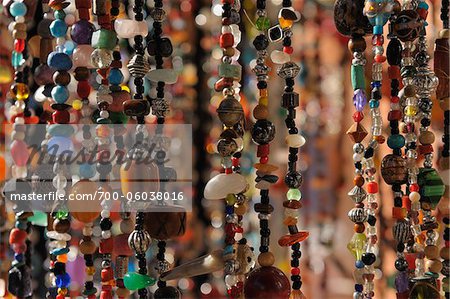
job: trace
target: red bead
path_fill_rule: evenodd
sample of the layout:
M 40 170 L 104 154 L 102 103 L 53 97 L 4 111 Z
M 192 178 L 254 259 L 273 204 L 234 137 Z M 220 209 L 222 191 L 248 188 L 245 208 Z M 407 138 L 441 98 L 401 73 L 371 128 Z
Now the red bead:
M 353 116 L 353 120 L 358 123 L 361 122 L 364 117 L 364 116 L 363 112 L 355 111 L 357 112 L 354 112 Z
M 52 114 L 52 118 L 54 123 L 65 124 L 69 123 L 70 119 L 70 115 L 69 111 L 65 110 L 63 111 L 56 111 Z
M 450 241 L 446 241 L 444 242 L 445 246 L 446 247 L 450 247 Z
M 433 152 L 433 148 L 431 144 L 427 145 L 419 145 L 418 149 L 418 153 L 421 155 L 423 155 L 428 154 Z
M 225 48 L 232 47 L 234 43 L 234 37 L 232 33 L 224 33 L 220 36 L 219 43 L 221 48 Z
M 232 160 L 232 166 L 236 167 L 239 166 L 239 158 L 235 157 L 233 157 Z
M 26 166 L 29 158 L 29 154 L 28 150 L 27 145 L 24 141 L 20 140 L 14 140 L 11 145 L 10 150 L 12 158 L 14 162 L 17 166 Z
M 24 117 L 25 123 L 26 124 L 38 124 L 40 120 L 38 116 L 30 116 L 28 117 Z
M 293 47 L 289 46 L 285 46 L 284 48 L 283 46 L 283 52 L 284 52 L 288 54 L 292 54 L 293 52 Z
M 115 255 L 127 256 L 131 256 L 133 255 L 133 251 L 131 249 L 128 244 L 128 234 L 121 234 L 114 237 L 114 242 L 113 251 Z
M 65 299 L 65 295 L 60 294 L 56 296 L 56 299 Z
M 389 111 L 388 115 L 388 119 L 389 121 L 396 120 L 400 120 L 402 118 L 402 114 L 400 110 L 393 110 Z
M 427 18 L 428 12 L 429 11 L 423 8 L 420 8 L 416 10 L 420 17 L 424 20 L 428 19 Z
M 232 168 L 226 168 L 225 171 L 226 174 L 231 174 L 232 172 Z
M 418 192 L 419 190 L 419 185 L 416 183 L 412 184 L 409 186 L 410 193 L 411 192 Z
M 104 254 L 108 253 L 112 253 L 113 249 L 114 241 L 113 243 L 113 238 L 109 238 L 107 239 L 101 239 L 99 250 L 99 253 Z
M 276 267 L 269 266 L 267 267 L 261 267 L 251 271 L 245 283 L 244 290 L 244 294 L 245 298 L 275 298 L 279 299 L 284 298 L 288 298 L 291 290 L 288 279 L 284 273 Z
M 291 269 L 291 274 L 294 275 L 299 275 L 300 273 L 300 269 L 297 267 L 295 267 Z
M 111 291 L 101 291 L 100 298 L 101 299 L 111 299 L 113 298 L 112 293 Z
M 20 254 L 25 252 L 27 248 L 27 247 L 26 243 L 21 243 L 23 244 L 13 244 L 12 248 L 14 252 Z
M 102 282 L 110 281 L 110 280 L 114 279 L 113 271 L 111 267 L 107 267 L 107 268 L 102 269 L 101 274 L 101 278 Z
M 268 156 L 270 152 L 270 145 L 268 144 L 264 144 L 262 145 L 258 145 L 257 150 L 257 157 L 261 157 Z
M 369 182 L 367 185 L 367 192 L 371 194 L 377 193 L 378 191 L 378 184 L 375 182 Z
M 417 254 L 413 253 L 405 253 L 405 258 L 408 264 L 408 269 L 410 270 L 414 270 L 415 268 L 415 260 L 417 256 Z
M 233 82 L 234 82 L 232 78 L 221 78 L 215 83 L 214 87 L 216 92 L 220 92 L 224 90 L 222 89 L 228 88 L 233 86 Z
M 26 238 L 27 238 L 27 234 L 26 231 L 17 228 L 13 228 L 10 233 L 9 239 L 9 243 L 12 244 L 20 244 L 24 243 Z
M 386 57 L 382 55 L 376 55 L 374 59 L 376 62 L 381 63 L 385 62 L 386 61 Z
M 373 35 L 372 40 L 372 45 L 375 46 L 380 46 L 384 43 L 384 39 L 383 35 L 379 34 L 375 35 Z
M 402 199 L 402 207 L 406 208 L 409 212 L 411 209 L 411 201 L 408 196 L 403 196 Z
M 23 52 L 25 48 L 25 40 L 21 39 L 15 39 L 14 44 L 14 50 L 19 53 Z
M 267 156 L 263 157 L 260 158 L 260 163 L 263 164 L 267 164 L 269 160 L 269 157 Z
M 77 93 L 80 98 L 86 98 L 89 96 L 90 92 L 90 88 L 91 88 L 88 81 L 79 81 L 77 87 Z
M 391 103 L 399 103 L 400 100 L 398 96 L 392 96 L 391 99 Z

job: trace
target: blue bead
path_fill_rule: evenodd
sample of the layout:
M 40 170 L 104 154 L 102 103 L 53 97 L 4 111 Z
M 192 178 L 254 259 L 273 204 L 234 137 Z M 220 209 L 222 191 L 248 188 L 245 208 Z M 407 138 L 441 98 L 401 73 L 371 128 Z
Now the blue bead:
M 383 26 L 377 25 L 373 27 L 373 34 L 383 34 Z
M 14 259 L 18 261 L 18 262 L 22 262 L 23 260 L 23 254 L 19 253 L 15 253 L 14 255 Z
M 69 286 L 71 279 L 69 274 L 67 273 L 63 273 L 65 274 L 57 275 L 56 278 L 56 286 L 59 288 L 64 288 L 68 286 Z
M 59 19 L 55 19 L 50 25 L 50 28 L 49 26 L 52 35 L 57 38 L 59 37 L 63 37 L 66 35 L 67 29 L 67 25 L 64 21 Z
M 67 157 L 70 152 L 72 155 L 72 160 L 73 158 L 73 144 L 70 138 L 62 137 L 58 136 L 54 136 L 49 139 L 49 140 L 47 145 L 49 154 L 52 155 L 59 156 L 64 153 L 65 157 L 66 155 Z
M 47 133 L 51 135 L 52 136 L 59 136 L 70 137 L 75 131 L 75 129 L 73 127 L 73 126 L 66 124 L 52 124 L 47 126 Z
M 27 8 L 25 4 L 22 2 L 13 2 L 10 7 L 9 10 L 10 14 L 14 17 L 23 16 L 25 16 L 27 12 Z
M 53 52 L 48 55 L 47 62 L 47 64 L 52 68 L 59 71 L 62 70 L 69 71 L 72 67 L 72 62 L 70 58 L 67 54 L 58 52 Z
M 227 245 L 224 249 L 223 255 L 226 256 L 224 255 L 232 254 L 233 252 L 233 246 L 229 245 Z
M 73 52 L 76 46 L 76 44 L 74 42 L 69 40 L 70 41 L 66 41 L 64 45 L 64 53 L 68 55 L 72 55 Z
M 62 248 L 57 248 L 51 251 L 51 254 L 54 255 L 60 255 L 68 253 L 70 249 L 68 247 L 64 247 Z
M 94 165 L 88 163 L 84 163 L 80 165 L 79 173 L 82 178 L 89 178 L 87 179 L 94 177 L 96 173 Z
M 12 51 L 12 59 L 11 57 L 12 65 L 15 69 L 16 68 L 23 64 L 24 60 L 23 58 L 23 54 L 15 51 Z
M 26 230 L 27 228 L 27 222 L 25 221 L 19 220 L 15 222 L 15 227 L 20 229 L 22 230 Z
M 66 13 L 62 10 L 56 10 L 54 13 L 54 17 L 57 19 L 64 20 L 66 15 Z
M 429 9 L 429 5 L 424 1 L 423 2 L 419 2 L 418 7 L 419 8 L 423 8 L 427 10 Z
M 68 100 L 69 96 L 69 92 L 67 88 L 65 86 L 57 85 L 52 89 L 51 94 L 52 98 L 58 103 L 64 103 Z
M 364 267 L 364 263 L 360 260 L 356 260 L 355 263 L 355 267 L 360 269 Z
M 402 148 L 405 144 L 405 138 L 403 137 L 404 136 L 399 134 L 389 135 L 387 142 L 387 146 L 388 144 L 389 148 L 394 149 Z
M 373 99 L 369 101 L 370 108 L 378 108 L 379 106 L 379 101 L 377 100 L 373 100 Z
M 124 78 L 122 72 L 119 70 L 121 69 L 114 68 L 110 70 L 109 76 L 108 78 L 110 83 L 114 85 L 119 85 L 122 83 L 123 79 Z
M 233 214 L 234 210 L 234 207 L 233 206 L 229 206 L 227 205 L 225 209 L 225 213 L 228 214 Z
M 372 88 L 377 87 L 381 87 L 381 85 L 382 85 L 380 81 L 373 81 L 372 80 L 371 85 Z
M 358 292 L 362 292 L 363 290 L 363 285 L 359 284 L 355 284 L 355 291 Z

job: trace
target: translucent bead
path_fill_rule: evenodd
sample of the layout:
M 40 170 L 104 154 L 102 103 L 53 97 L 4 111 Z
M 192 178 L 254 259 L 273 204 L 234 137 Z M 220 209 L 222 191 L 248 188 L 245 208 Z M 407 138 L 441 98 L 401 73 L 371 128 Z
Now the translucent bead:
M 27 85 L 23 83 L 17 83 L 13 85 L 10 90 L 10 93 L 12 97 L 19 101 L 23 101 L 27 99 L 29 96 L 29 89 Z
M 300 200 L 302 197 L 301 191 L 297 189 L 292 188 L 290 189 L 289 189 L 286 195 L 288 200 Z
M 94 66 L 94 67 L 103 69 L 109 67 L 112 61 L 113 57 L 112 58 L 112 53 L 110 50 L 102 49 L 96 49 L 92 52 L 91 57 L 91 61 Z
M 12 51 L 12 57 L 11 59 L 12 65 L 15 69 L 16 68 L 23 64 L 24 60 L 23 58 L 23 54 L 21 53 L 15 52 L 17 51 Z
M 350 241 L 347 246 L 348 250 L 352 253 L 356 260 L 361 260 L 362 255 L 366 241 L 366 235 L 362 233 L 355 233 Z

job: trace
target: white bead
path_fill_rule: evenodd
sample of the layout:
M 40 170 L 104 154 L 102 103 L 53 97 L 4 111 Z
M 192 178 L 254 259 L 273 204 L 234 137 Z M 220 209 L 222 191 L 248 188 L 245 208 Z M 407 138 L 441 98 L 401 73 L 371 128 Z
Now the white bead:
M 114 23 L 114 27 L 118 37 L 123 38 L 131 38 L 138 35 L 147 36 L 148 32 L 148 27 L 146 22 L 144 21 L 138 21 L 127 19 L 116 19 Z
M 101 217 L 104 218 L 109 218 L 110 216 L 110 211 L 108 210 L 102 210 L 101 213 Z
M 222 34 L 227 33 L 231 33 L 232 31 L 230 26 L 229 25 L 225 25 L 223 26 L 222 26 L 221 30 Z
M 102 231 L 101 235 L 103 239 L 107 239 L 111 237 L 111 231 L 109 230 L 105 230 L 107 231 Z
M 418 202 L 420 199 L 420 194 L 417 192 L 414 191 L 409 194 L 409 199 L 413 202 Z
M 360 162 L 362 159 L 363 155 L 361 154 L 356 153 L 354 154 L 353 155 L 353 160 L 356 162 Z
M 106 110 L 101 110 L 100 113 L 100 117 L 103 118 L 109 118 L 109 112 Z
M 56 42 L 58 46 L 63 46 L 65 44 L 66 40 L 64 37 L 58 37 L 56 40 Z
M 273 63 L 278 64 L 283 64 L 290 61 L 290 55 L 282 51 L 276 50 L 274 50 L 270 55 L 270 57 Z
M 23 117 L 16 117 L 15 119 L 15 123 L 18 124 L 25 124 L 25 121 Z
M 306 142 L 305 138 L 301 135 L 297 134 L 290 134 L 286 136 L 285 143 L 290 147 L 295 148 L 299 148 L 305 144 Z
M 19 23 L 25 23 L 25 17 L 23 16 L 16 16 L 15 19 L 16 22 Z

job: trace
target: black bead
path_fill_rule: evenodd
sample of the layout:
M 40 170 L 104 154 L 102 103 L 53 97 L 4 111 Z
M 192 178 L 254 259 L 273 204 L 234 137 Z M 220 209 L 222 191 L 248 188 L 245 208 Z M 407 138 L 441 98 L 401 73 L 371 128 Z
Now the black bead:
M 287 188 L 299 188 L 303 180 L 302 175 L 300 172 L 295 171 L 291 171 L 287 173 L 284 179 L 285 184 L 289 187 Z
M 269 143 L 274 139 L 275 135 L 275 126 L 270 121 L 266 120 L 258 120 L 254 125 L 251 132 L 253 141 L 258 144 L 260 144 L 260 145 Z
M 108 230 L 110 230 L 112 226 L 112 222 L 110 218 L 102 218 L 100 222 L 100 227 L 103 231 Z
M 395 262 L 395 268 L 399 271 L 404 271 L 408 268 L 408 264 L 406 260 L 404 259 L 397 259 Z
M 268 47 L 269 43 L 269 41 L 265 34 L 261 34 L 257 36 L 256 37 L 253 42 L 254 47 L 259 51 L 264 50 Z
M 363 263 L 368 266 L 373 264 L 376 260 L 376 258 L 375 254 L 366 252 L 367 253 L 363 253 L 362 258 Z

